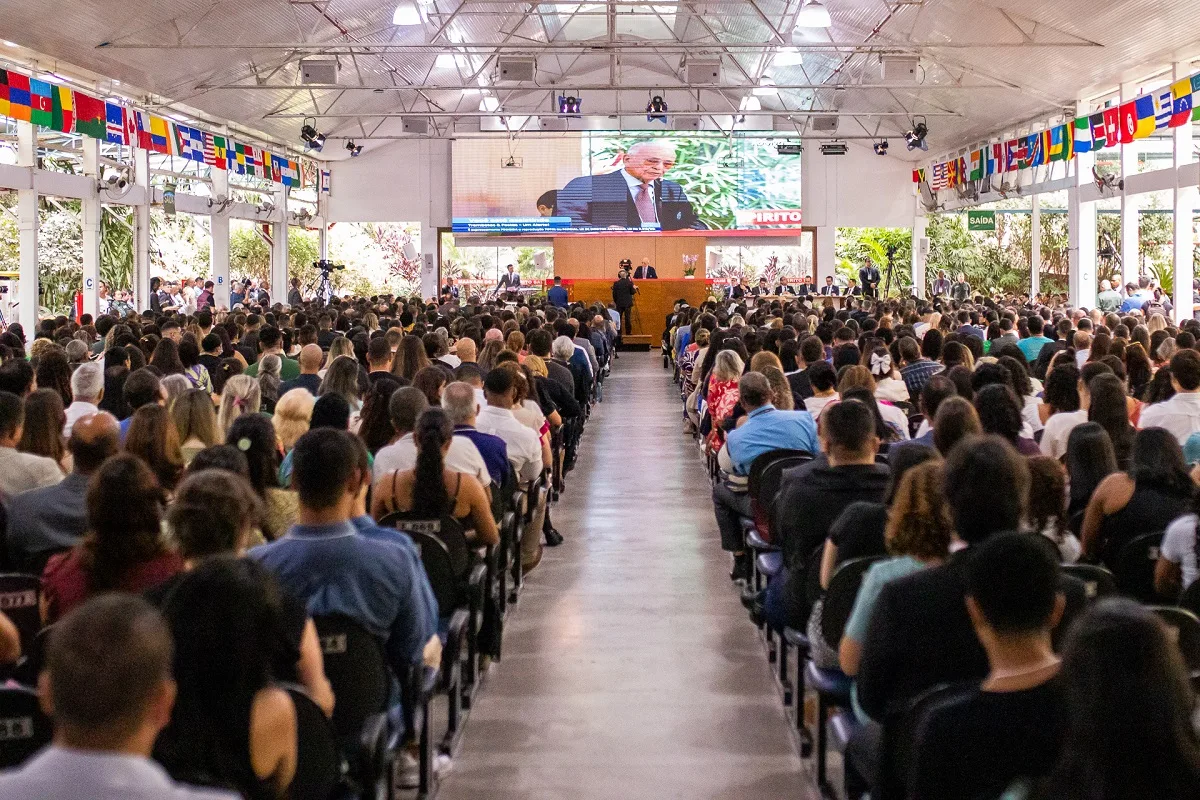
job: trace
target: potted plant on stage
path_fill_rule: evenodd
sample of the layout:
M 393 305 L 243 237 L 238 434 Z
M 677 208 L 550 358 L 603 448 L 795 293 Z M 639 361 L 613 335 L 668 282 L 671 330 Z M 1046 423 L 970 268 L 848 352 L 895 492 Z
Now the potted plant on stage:
M 695 279 L 695 275 L 699 258 L 698 254 L 686 254 L 681 257 L 684 265 L 684 279 Z

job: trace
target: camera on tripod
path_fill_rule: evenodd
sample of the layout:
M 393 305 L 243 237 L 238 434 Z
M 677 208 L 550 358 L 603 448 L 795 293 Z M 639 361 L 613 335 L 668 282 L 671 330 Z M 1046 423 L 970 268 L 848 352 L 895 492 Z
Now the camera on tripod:
M 344 264 L 337 264 L 327 259 L 322 259 L 312 263 L 313 268 L 318 270 L 324 273 L 328 273 L 333 271 L 346 269 Z

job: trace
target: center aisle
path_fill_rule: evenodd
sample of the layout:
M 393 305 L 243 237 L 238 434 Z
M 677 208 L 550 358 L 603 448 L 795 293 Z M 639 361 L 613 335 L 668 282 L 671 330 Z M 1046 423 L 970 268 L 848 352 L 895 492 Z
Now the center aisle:
M 589 798 L 803 798 L 817 796 L 789 737 L 788 725 L 760 643 L 728 578 L 729 561 L 720 552 L 708 481 L 691 437 L 682 434 L 677 391 L 657 354 L 627 353 L 618 360 L 589 422 L 577 466 L 552 517 L 567 543 L 547 551 L 540 567 L 532 573 L 505 630 L 503 661 L 493 665 L 468 723 L 453 769 L 442 784 L 438 800 L 585 800 Z

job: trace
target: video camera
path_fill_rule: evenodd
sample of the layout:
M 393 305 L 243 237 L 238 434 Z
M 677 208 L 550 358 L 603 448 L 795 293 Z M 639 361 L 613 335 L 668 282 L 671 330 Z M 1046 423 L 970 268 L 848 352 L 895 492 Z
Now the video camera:
M 344 264 L 337 264 L 327 259 L 322 259 L 312 263 L 313 268 L 323 272 L 328 273 L 333 271 L 346 269 Z

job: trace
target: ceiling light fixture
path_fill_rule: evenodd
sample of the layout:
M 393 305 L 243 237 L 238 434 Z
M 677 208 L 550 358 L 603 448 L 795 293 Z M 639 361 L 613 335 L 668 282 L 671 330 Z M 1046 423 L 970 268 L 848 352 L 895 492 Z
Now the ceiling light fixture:
M 774 66 L 780 67 L 789 66 L 801 66 L 803 62 L 801 50 L 797 47 L 782 47 L 777 50 L 772 62 Z
M 392 18 L 392 24 L 396 26 L 413 26 L 420 25 L 422 21 L 416 3 L 411 0 L 400 0 L 394 11 Z
M 765 75 L 761 77 L 757 86 L 753 88 L 752 93 L 758 96 L 771 96 L 778 95 L 779 91 L 775 84 L 774 80 L 769 76 Z
M 302 126 L 300 133 L 300 138 L 305 144 L 305 150 L 310 151 L 320 152 L 323 148 L 326 138 L 324 134 L 318 131 L 315 126 L 316 118 L 306 118 Z
M 887 155 L 889 144 L 887 140 L 883 139 L 873 145 L 873 150 L 876 155 L 883 156 Z
M 806 0 L 797 16 L 796 27 L 811 28 L 829 28 L 832 24 L 830 13 L 823 3 L 818 0 Z
M 353 140 L 348 140 L 345 145 L 345 148 L 349 153 L 352 158 L 360 155 L 363 149 L 363 145 L 356 145 Z
M 457 64 L 455 56 L 450 53 L 441 53 L 436 56 L 434 66 L 438 69 L 452 69 L 456 68 Z
M 761 102 L 757 96 L 751 95 L 743 97 L 739 105 L 739 110 L 743 112 L 750 111 L 761 111 Z
M 924 152 L 929 150 L 926 140 L 928 133 L 928 128 L 924 117 L 918 116 L 913 118 L 913 128 L 905 132 L 904 136 L 908 150 L 920 149 Z

